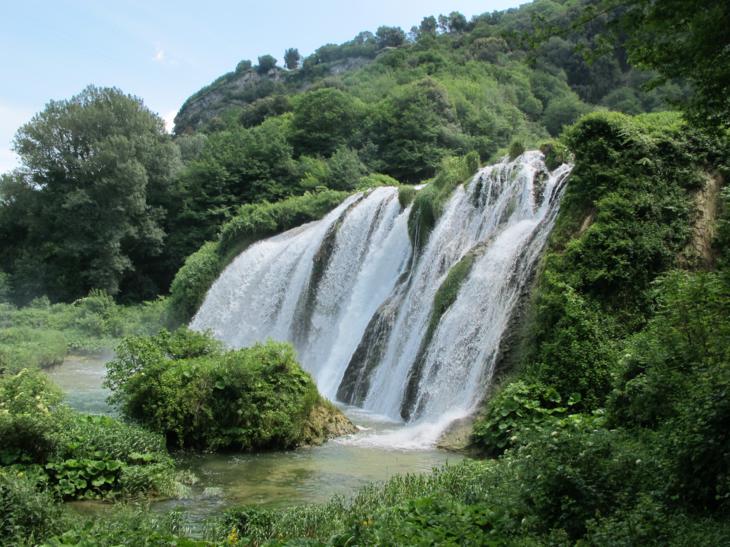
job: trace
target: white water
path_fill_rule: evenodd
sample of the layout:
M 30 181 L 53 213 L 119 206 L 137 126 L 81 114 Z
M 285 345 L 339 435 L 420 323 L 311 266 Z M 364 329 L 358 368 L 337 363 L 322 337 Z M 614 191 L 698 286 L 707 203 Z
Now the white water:
M 407 229 L 409 210 L 401 211 L 395 188 L 378 188 L 365 195 L 354 195 L 322 219 L 252 245 L 237 257 L 215 282 L 191 325 L 193 329 L 208 330 L 232 347 L 242 347 L 269 338 L 293 342 L 302 364 L 313 376 L 323 394 L 333 400 L 346 372 L 357 348 L 380 305 L 390 299 L 399 303 L 391 326 L 366 343 L 383 345 L 382 357 L 370 375 L 363 409 L 400 421 L 404 406 L 409 406 L 412 418 L 409 427 L 357 435 L 345 443 L 411 448 L 432 446 L 452 421 L 472 413 L 491 377 L 502 337 L 555 219 L 561 185 L 570 170 L 566 165 L 548 174 L 539 153 L 530 151 L 514 161 L 483 168 L 467 186 L 456 188 L 420 255 L 414 261 Z M 436 293 L 451 267 L 471 251 L 477 254 L 473 267 L 460 288 L 456 300 L 443 315 L 427 346 L 424 342 Z M 415 396 L 404 402 L 410 375 L 415 373 Z

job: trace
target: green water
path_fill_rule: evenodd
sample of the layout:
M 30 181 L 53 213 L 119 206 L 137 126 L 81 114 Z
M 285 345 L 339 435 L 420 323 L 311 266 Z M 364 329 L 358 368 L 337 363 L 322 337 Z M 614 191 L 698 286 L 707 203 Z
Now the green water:
M 174 455 L 180 468 L 192 471 L 198 479 L 187 498 L 163 501 L 155 503 L 155 510 L 182 509 L 194 523 L 231 505 L 252 504 L 271 506 L 324 502 L 334 495 L 352 496 L 361 485 L 376 481 L 383 481 L 396 474 L 428 472 L 435 467 L 460 461 L 461 456 L 437 449 L 397 450 L 362 441 L 379 432 L 395 432 L 403 426 L 371 416 L 356 409 L 344 409 L 353 422 L 362 428 L 362 432 L 351 437 L 333 440 L 320 447 L 303 448 L 292 451 L 255 454 L 201 454 L 179 453 Z M 97 357 L 70 357 L 61 365 L 49 370 L 49 376 L 65 391 L 69 405 L 81 411 L 100 414 L 114 414 L 106 402 L 108 391 L 101 386 L 104 376 L 106 359 Z

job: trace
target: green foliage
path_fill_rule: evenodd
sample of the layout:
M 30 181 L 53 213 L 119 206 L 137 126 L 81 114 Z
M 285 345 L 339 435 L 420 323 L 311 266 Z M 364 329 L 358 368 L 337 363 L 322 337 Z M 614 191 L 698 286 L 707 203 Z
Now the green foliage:
M 74 412 L 62 405 L 60 392 L 39 372 L 24 370 L 17 374 L 0 379 L 0 434 L 3 439 L 3 446 L 0 450 L 0 474 L 14 473 L 30 477 L 60 499 L 103 498 L 111 496 L 145 496 L 172 493 L 175 488 L 173 463 L 165 451 L 163 438 L 136 427 L 121 423 L 109 417 L 85 416 Z
M 576 96 L 565 95 L 564 97 L 551 100 L 547 105 L 542 116 L 542 120 L 550 135 L 554 136 L 558 136 L 564 127 L 571 125 L 581 117 L 590 111 L 590 107 L 584 103 Z
M 222 226 L 217 241 L 205 243 L 200 249 L 189 256 L 174 278 L 169 301 L 170 309 L 170 323 L 177 326 L 191 319 L 202 303 L 209 288 L 227 264 L 248 246 L 258 240 L 271 236 L 309 221 L 318 220 L 347 197 L 348 193 L 332 190 L 324 190 L 288 198 L 272 203 L 267 202 L 243 205 L 231 219 Z
M 319 154 L 328 156 L 340 147 L 348 145 L 355 134 L 361 119 L 361 106 L 350 94 L 335 88 L 323 88 L 308 92 L 300 97 L 294 108 L 292 122 L 292 141 L 297 151 L 303 154 Z
M 645 330 L 630 339 L 621 363 L 621 374 L 609 401 L 609 417 L 614 424 L 655 429 L 661 432 L 673 476 L 672 488 L 680 500 L 695 507 L 709 507 L 726 506 L 730 497 L 729 469 L 726 456 L 730 443 L 726 427 L 730 412 L 725 394 L 730 382 L 730 355 L 728 351 L 730 336 L 730 324 L 726 319 L 730 305 L 730 292 L 727 279 L 715 273 L 691 274 L 676 272 L 664 277 L 657 287 L 658 311 Z
M 61 509 L 49 492 L 38 489 L 34 480 L 25 476 L 22 471 L 8 470 L 0 467 L 0 543 L 4 545 L 31 545 L 36 544 L 49 535 L 61 529 Z
M 510 145 L 508 152 L 508 156 L 511 161 L 514 160 L 525 152 L 525 146 L 521 141 L 515 140 Z
M 334 190 L 352 190 L 360 186 L 360 182 L 367 170 L 361 161 L 356 151 L 343 147 L 339 147 L 327 161 L 327 174 L 320 182 L 325 186 Z
M 94 353 L 112 349 L 120 336 L 131 334 L 153 333 L 165 323 L 167 314 L 166 302 L 162 300 L 131 306 L 119 306 L 105 293 L 93 292 L 89 296 L 77 300 L 71 304 L 50 304 L 47 299 L 35 299 L 29 307 L 17 308 L 8 304 L 0 304 L 0 373 L 13 373 L 25 368 L 42 368 L 58 364 L 63 360 L 68 352 Z
M 208 290 L 222 271 L 221 258 L 218 252 L 219 243 L 215 242 L 207 242 L 199 250 L 189 256 L 174 278 L 171 287 L 169 303 L 170 309 L 171 322 L 175 324 L 181 324 L 191 319 L 202 303 Z
M 266 74 L 276 66 L 277 60 L 272 56 L 267 54 L 262 56 L 258 57 L 258 64 L 256 69 L 259 74 Z
M 284 57 L 285 67 L 290 70 L 294 70 L 297 69 L 301 60 L 301 56 L 297 48 L 289 48 L 285 50 Z
M 585 117 L 567 132 L 566 139 L 576 160 L 551 240 L 535 300 L 530 353 L 526 360 L 535 379 L 558 390 L 563 399 L 576 392 L 582 396 L 581 406 L 588 409 L 601 407 L 609 391 L 613 372 L 617 366 L 621 338 L 642 328 L 653 309 L 652 282 L 677 263 L 689 240 L 692 226 L 692 192 L 703 186 L 702 169 L 718 155 L 718 143 L 707 140 L 687 126 L 678 116 L 671 114 L 646 115 L 635 118 L 613 113 L 595 113 Z
M 3 441 L 0 451 L 0 465 L 7 465 L 18 462 L 44 463 L 51 458 L 56 448 L 56 440 L 62 426 L 55 413 L 62 399 L 60 391 L 41 373 L 29 370 L 23 370 L 16 374 L 0 378 L 0 437 Z M 65 412 L 61 407 L 60 412 Z
M 415 196 L 408 223 L 409 234 L 415 247 L 419 249 L 424 245 L 442 212 L 446 202 L 455 188 L 460 184 L 468 181 L 471 176 L 475 174 L 471 169 L 474 165 L 473 156 L 464 157 L 450 157 L 443 160 L 435 177 L 422 189 Z
M 499 514 L 483 505 L 469 505 L 434 496 L 410 499 L 400 504 L 382 509 L 365 520 L 351 524 L 348 530 L 333 539 L 332 544 L 340 546 L 355 544 L 372 545 L 482 545 L 491 543 L 497 544 L 505 539 L 492 531 L 492 523 L 499 518 Z
M 442 316 L 447 310 L 456 300 L 460 287 L 469 274 L 475 261 L 479 254 L 473 251 L 468 253 L 449 269 L 448 273 L 436 292 L 434 296 L 433 305 L 427 333 L 425 337 L 428 341 L 436 328 Z
M 404 209 L 408 207 L 412 203 L 415 198 L 417 191 L 414 186 L 406 185 L 402 185 L 398 187 L 398 195 L 400 207 Z
M 233 449 L 246 450 L 295 447 L 301 442 L 307 417 L 320 399 L 312 379 L 296 362 L 293 349 L 287 344 L 271 342 L 245 349 L 225 351 L 208 335 L 181 329 L 171 333 L 164 331 L 153 337 L 134 337 L 125 339 L 118 348 L 116 358 L 108 364 L 107 385 L 114 391 L 111 400 L 127 417 L 167 436 L 169 444 L 209 450 Z
M 549 170 L 553 170 L 565 163 L 571 163 L 574 159 L 566 146 L 559 141 L 546 141 L 540 145 L 539 149 L 545 158 L 545 163 Z
M 559 393 L 553 388 L 538 384 L 529 384 L 521 379 L 507 384 L 489 398 L 484 415 L 475 424 L 473 430 L 473 442 L 486 453 L 492 455 L 499 455 L 507 449 L 520 444 L 523 436 L 543 427 L 554 417 L 563 417 L 568 413 L 569 407 L 578 402 L 576 397 L 568 401 L 563 401 Z
M 220 243 L 217 252 L 224 258 L 225 264 L 252 243 L 265 237 L 271 236 L 309 221 L 318 220 L 338 205 L 347 197 L 348 193 L 334 190 L 327 190 L 290 198 L 273 203 L 267 202 L 242 206 L 231 220 L 223 226 L 220 232 Z
M 146 108 L 140 100 L 116 89 L 90 87 L 66 101 L 52 101 L 17 133 L 14 145 L 24 168 L 2 177 L 0 193 L 4 196 L 0 209 L 0 240 L 2 268 L 11 273 L 15 299 L 25 302 L 44 293 L 56 299 L 79 298 L 95 287 L 116 295 L 132 272 L 152 287 L 160 281 L 150 265 L 161 252 L 163 239 L 162 210 L 168 203 L 170 182 L 179 162 L 177 150 L 164 131 L 162 120 Z
M 48 539 L 48 545 L 59 546 L 90 547 L 100 545 L 167 546 L 188 547 L 203 547 L 211 543 L 181 536 L 184 526 L 180 513 L 160 514 L 143 507 L 116 505 L 114 511 L 98 518 L 78 516 L 63 527 L 63 532 L 59 532 Z M 219 544 L 228 544 L 221 540 Z
M 619 19 L 622 32 L 628 35 L 627 47 L 630 61 L 636 65 L 655 69 L 660 73 L 662 81 L 680 78 L 685 78 L 692 84 L 693 92 L 685 101 L 686 108 L 694 123 L 708 128 L 723 130 L 729 128 L 730 101 L 728 92 L 730 84 L 730 54 L 728 50 L 729 41 L 726 30 L 730 22 L 730 7 L 721 0 L 706 2 L 675 2 L 670 7 L 643 0 L 637 0 L 621 4 L 618 10 L 614 2 L 605 2 L 607 8 L 614 8 L 613 14 Z
M 239 115 L 239 120 L 242 125 L 247 128 L 257 126 L 264 122 L 267 118 L 282 115 L 292 110 L 290 99 L 284 95 L 276 95 L 257 100 L 245 106 L 241 111 Z
M 400 180 L 414 183 L 433 175 L 435 169 L 446 155 L 447 143 L 459 140 L 455 111 L 446 89 L 433 79 L 427 78 L 403 87 L 386 100 L 376 114 L 374 139 L 379 151 L 379 160 L 385 169 L 379 169 Z

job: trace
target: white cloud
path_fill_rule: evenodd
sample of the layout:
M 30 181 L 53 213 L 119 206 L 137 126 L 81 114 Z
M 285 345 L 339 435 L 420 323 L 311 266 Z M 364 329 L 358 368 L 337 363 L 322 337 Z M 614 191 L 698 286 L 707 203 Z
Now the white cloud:
M 153 59 L 155 61 L 161 63 L 165 61 L 166 57 L 165 51 L 160 47 L 158 46 L 156 49 Z

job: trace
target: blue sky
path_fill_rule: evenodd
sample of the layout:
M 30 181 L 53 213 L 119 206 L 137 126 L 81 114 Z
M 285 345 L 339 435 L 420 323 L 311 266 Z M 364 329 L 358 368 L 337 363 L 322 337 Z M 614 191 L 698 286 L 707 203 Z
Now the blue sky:
M 169 121 L 187 97 L 222 74 L 233 69 L 241 59 L 255 59 L 267 52 L 282 60 L 284 48 L 295 47 L 305 56 L 324 43 L 339 43 L 350 39 L 362 30 L 375 31 L 379 25 L 397 25 L 407 30 L 427 15 L 459 11 L 468 16 L 518 6 L 526 0 L 369 0 L 359 1 L 313 0 L 201 1 L 177 0 L 1 0 L 0 13 L 0 173 L 15 167 L 16 159 L 10 148 L 15 131 L 50 100 L 69 98 L 89 84 L 114 86 L 142 98 L 147 106 Z

